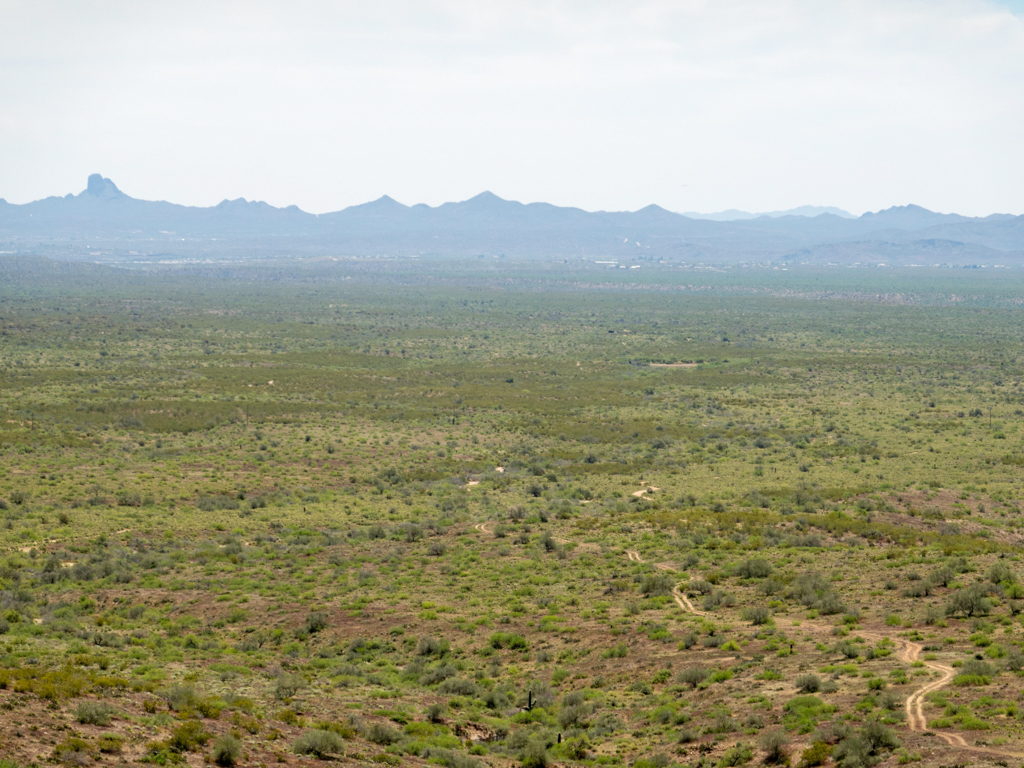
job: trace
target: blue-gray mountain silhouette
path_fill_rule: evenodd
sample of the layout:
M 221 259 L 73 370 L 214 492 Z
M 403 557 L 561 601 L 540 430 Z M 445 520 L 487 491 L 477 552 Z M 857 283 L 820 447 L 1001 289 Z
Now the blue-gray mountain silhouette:
M 246 258 L 250 257 L 476 255 L 547 259 L 648 259 L 716 264 L 764 262 L 1024 265 L 1024 217 L 998 214 L 982 218 L 936 213 L 915 205 L 895 207 L 857 217 L 810 208 L 725 220 L 694 218 L 651 205 L 632 212 L 590 212 L 577 208 L 506 200 L 488 191 L 464 201 L 435 206 L 402 204 L 389 197 L 318 216 L 291 206 L 283 208 L 241 198 L 203 208 L 136 199 L 122 192 L 112 180 L 93 173 L 83 192 L 14 206 L 0 200 L 0 250 L 80 259 L 101 253 L 108 259 L 160 256 Z

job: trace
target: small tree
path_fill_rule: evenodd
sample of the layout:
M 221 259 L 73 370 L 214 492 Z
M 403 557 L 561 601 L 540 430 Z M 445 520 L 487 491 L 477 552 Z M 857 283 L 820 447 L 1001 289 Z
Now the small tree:
M 987 574 L 988 580 L 994 584 L 999 584 L 1005 582 L 1012 582 L 1016 581 L 1015 575 L 1011 569 L 1006 563 L 1001 562 L 997 562 L 992 565 Z
M 946 588 L 956 577 L 956 572 L 954 568 L 949 565 L 943 565 L 936 569 L 930 574 L 928 579 L 932 584 L 939 585 Z
M 953 594 L 946 606 L 946 614 L 951 616 L 961 614 L 968 616 L 983 615 L 988 613 L 991 609 L 991 604 L 987 597 L 988 589 L 982 584 L 975 584 Z

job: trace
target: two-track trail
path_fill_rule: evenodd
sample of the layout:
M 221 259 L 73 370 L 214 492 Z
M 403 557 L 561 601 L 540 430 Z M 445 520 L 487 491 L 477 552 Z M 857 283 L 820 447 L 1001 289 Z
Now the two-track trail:
M 923 686 L 913 693 L 906 701 L 907 722 L 911 730 L 920 732 L 926 730 L 927 722 L 923 712 L 923 700 L 927 694 L 948 685 L 955 675 L 955 670 L 951 667 L 933 662 L 923 662 L 928 668 L 941 672 L 942 677 Z M 904 662 L 913 663 L 918 661 L 922 648 L 918 643 L 906 642 L 900 652 L 899 657 Z M 949 743 L 966 746 L 963 739 L 957 735 L 940 733 L 938 735 Z
M 941 674 L 939 678 L 927 683 L 912 693 L 906 700 L 906 712 L 908 727 L 913 732 L 928 732 L 927 721 L 923 711 L 923 702 L 927 695 L 948 685 L 954 679 L 956 672 L 952 667 L 934 662 L 921 660 L 920 656 L 923 649 L 920 644 L 878 633 L 861 633 L 881 638 L 887 638 L 901 647 L 897 657 L 902 661 L 911 664 L 920 661 L 928 668 Z M 951 747 L 1003 757 L 1022 758 L 1024 754 L 968 744 L 961 733 L 930 731 Z M 676 586 L 672 590 L 672 594 L 677 604 L 683 611 L 698 616 L 707 616 L 705 612 L 696 609 L 686 594 Z M 641 563 L 646 562 L 637 550 L 626 549 L 625 553 L 630 562 Z M 657 563 L 655 567 L 664 571 L 676 573 L 676 569 L 669 564 Z M 494 534 L 487 527 L 487 523 L 479 523 L 474 526 L 480 532 Z M 815 626 L 810 622 L 804 622 L 805 626 L 809 624 Z M 556 539 L 562 543 L 568 540 Z
M 706 615 L 706 613 L 695 608 L 687 596 L 674 585 L 672 592 L 673 597 L 681 609 L 692 614 L 700 616 Z M 633 550 L 626 550 L 627 557 L 631 561 L 641 563 L 645 562 L 637 551 Z M 656 568 L 673 573 L 677 572 L 675 568 L 667 564 L 655 564 Z
M 923 712 L 923 701 L 926 695 L 949 684 L 956 675 L 955 669 L 949 666 L 930 661 L 923 661 L 926 667 L 941 673 L 941 678 L 921 687 L 908 698 L 906 704 L 907 723 L 912 731 L 923 732 L 927 730 L 927 722 Z M 932 732 L 950 746 L 993 755 L 1021 758 L 1024 754 L 974 745 L 969 745 L 961 734 L 953 732 Z M 915 642 L 906 642 L 899 656 L 901 660 L 910 663 L 918 662 L 923 647 Z
M 940 678 L 924 685 L 909 696 L 906 702 L 907 723 L 911 731 L 924 733 L 927 729 L 927 722 L 923 712 L 923 702 L 926 695 L 942 688 L 949 684 L 956 674 L 954 668 L 931 661 L 923 661 L 926 667 L 941 673 Z M 1020 754 L 977 746 L 969 745 L 961 734 L 956 733 L 932 732 L 949 745 L 973 751 L 1003 756 L 1022 757 Z M 923 647 L 920 644 L 900 639 L 895 639 L 902 646 L 897 658 L 907 663 L 918 662 Z M 685 594 L 674 586 L 673 596 L 681 609 L 695 615 L 702 616 L 707 614 L 696 609 Z M 630 561 L 640 563 L 645 562 L 638 551 L 626 549 L 626 554 Z M 676 572 L 675 568 L 667 564 L 659 563 L 654 567 L 671 572 Z M 877 637 L 888 637 L 882 634 Z

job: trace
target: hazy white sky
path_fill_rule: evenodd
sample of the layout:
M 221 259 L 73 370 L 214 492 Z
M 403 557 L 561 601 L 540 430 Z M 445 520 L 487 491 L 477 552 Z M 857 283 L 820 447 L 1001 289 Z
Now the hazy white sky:
M 623 0 L 616 2 L 304 1 L 0 0 L 0 196 L 15 203 L 84 189 L 87 174 L 100 171 L 132 196 L 201 205 L 241 196 L 321 213 L 388 194 L 405 203 L 459 201 L 487 189 L 507 198 L 609 210 L 635 209 L 652 202 L 677 211 L 735 208 L 760 211 L 810 204 L 839 206 L 856 213 L 912 202 L 937 210 L 977 214 L 1024 211 L 1024 0 L 735 0 Z

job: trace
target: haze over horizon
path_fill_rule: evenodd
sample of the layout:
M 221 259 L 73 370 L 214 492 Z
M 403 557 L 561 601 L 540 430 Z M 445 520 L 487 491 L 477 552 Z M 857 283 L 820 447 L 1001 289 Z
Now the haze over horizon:
M 0 147 L 0 197 L 18 204 L 81 188 L 81 179 L 99 169 L 137 198 L 203 206 L 241 197 L 323 214 L 387 195 L 407 203 L 442 204 L 491 190 L 503 198 L 609 211 L 636 210 L 652 203 L 677 212 L 780 211 L 807 205 L 833 206 L 855 214 L 909 204 L 971 216 L 1024 212 L 1024 151 L 1017 126 L 1024 124 L 1024 21 L 1021 2 L 965 0 L 772 5 L 753 3 L 557 3 L 493 4 L 384 2 L 368 8 L 319 2 L 222 4 L 112 2 L 96 8 L 7 0 L 0 2 Z
M 777 217 L 785 215 L 812 217 L 826 212 L 845 218 L 856 218 L 855 214 L 830 206 L 803 205 L 789 210 L 757 212 L 728 209 L 723 211 L 689 212 L 671 211 L 684 216 L 720 221 L 743 220 L 762 216 Z M 95 172 L 88 177 L 86 187 L 76 192 L 72 191 L 65 194 L 55 193 L 29 202 L 13 205 L 23 205 L 55 198 L 71 198 L 86 195 L 111 198 L 126 197 L 138 200 L 145 200 L 122 190 L 113 180 Z M 468 202 L 474 199 L 492 196 L 503 201 L 523 204 L 544 203 L 548 201 L 519 201 L 504 197 L 488 189 L 479 192 L 463 200 L 448 200 L 439 205 Z M 347 207 L 358 207 L 364 205 L 389 201 L 407 208 L 423 206 L 434 207 L 426 203 L 400 201 L 386 193 L 374 200 L 363 201 Z M 231 202 L 262 203 L 267 202 L 243 196 L 238 198 L 224 198 L 215 205 Z M 177 205 L 183 204 L 162 198 L 151 202 L 165 202 Z M 298 207 L 292 204 L 273 207 L 281 208 Z M 0 202 L 12 204 L 1 196 Z M 656 203 L 649 203 L 646 207 L 653 205 L 659 207 Z M 564 206 L 572 209 L 579 206 Z

